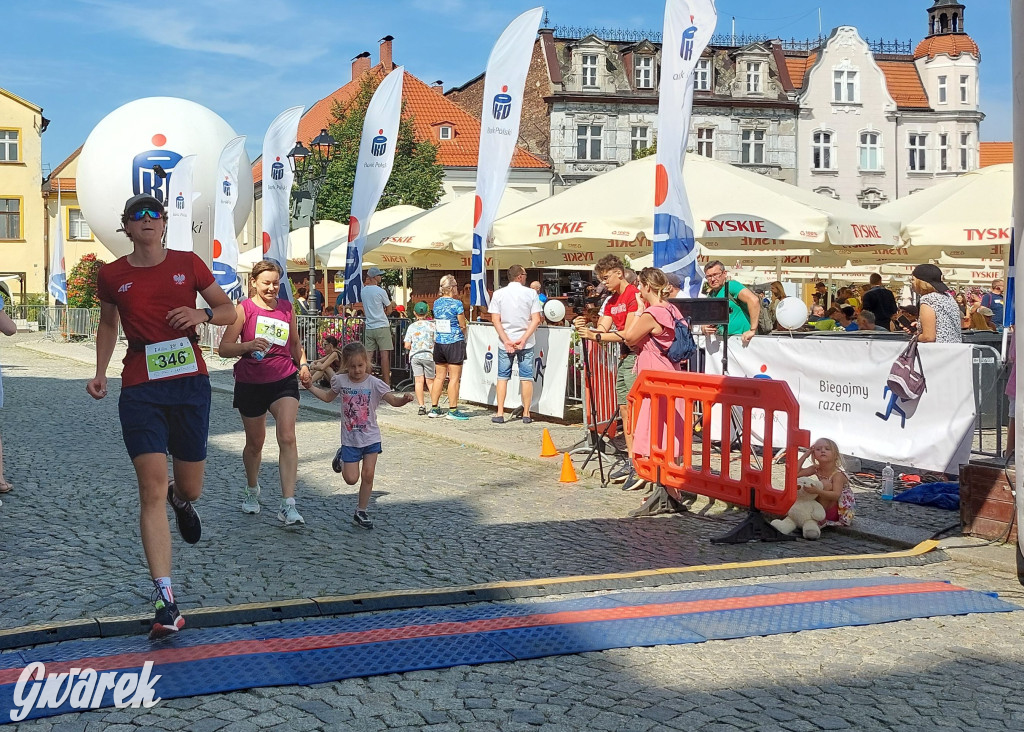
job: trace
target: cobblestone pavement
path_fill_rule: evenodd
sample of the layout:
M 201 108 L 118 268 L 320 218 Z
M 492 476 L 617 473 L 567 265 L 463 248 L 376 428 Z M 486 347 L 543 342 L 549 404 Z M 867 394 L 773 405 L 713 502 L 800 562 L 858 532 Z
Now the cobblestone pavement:
M 166 701 L 149 710 L 101 710 L 24 724 L 24 729 L 59 730 L 162 728 L 195 730 L 414 729 L 451 730 L 585 729 L 627 730 L 1024 729 L 1024 612 L 934 619 L 689 645 L 616 650 L 503 664 L 391 675 L 304 687 L 281 687 Z M 726 530 L 723 518 L 686 515 L 642 520 L 622 519 L 638 498 L 587 480 L 559 485 L 556 466 L 461 446 L 445 439 L 387 429 L 371 510 L 378 527 L 368 533 L 349 523 L 356 496 L 328 467 L 338 442 L 337 421 L 329 415 L 302 410 L 298 432 L 301 461 L 298 496 L 308 526 L 287 530 L 276 522 L 274 449 L 268 441 L 262 514 L 247 517 L 240 512 L 242 430 L 227 394 L 214 394 L 207 490 L 199 506 L 204 519 L 204 541 L 192 548 L 175 541 L 175 582 L 187 617 L 187 608 L 374 590 L 439 586 L 779 557 L 883 551 L 886 547 L 856 536 L 832 534 L 820 542 L 712 546 L 707 539 Z M 150 591 L 138 538 L 135 488 L 116 420 L 116 382 L 109 398 L 96 404 L 83 391 L 90 367 L 6 344 L 1 353 L 7 397 L 2 424 L 8 478 L 16 487 L 0 508 L 0 628 L 57 620 L 147 612 Z M 1013 603 L 1024 598 L 1013 576 L 960 561 L 899 569 L 904 576 L 947 579 L 968 587 L 1002 592 Z M 895 569 L 817 573 L 813 577 L 877 575 Z

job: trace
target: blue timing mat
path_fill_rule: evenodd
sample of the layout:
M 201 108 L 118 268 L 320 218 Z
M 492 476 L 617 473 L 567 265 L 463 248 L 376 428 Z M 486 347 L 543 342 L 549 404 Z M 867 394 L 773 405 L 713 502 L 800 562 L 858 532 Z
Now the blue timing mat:
M 258 687 L 321 683 L 346 678 L 516 660 L 625 647 L 691 643 L 946 615 L 1019 610 L 991 594 L 966 590 L 947 583 L 888 578 L 822 580 L 677 591 L 626 591 L 567 601 L 483 604 L 443 609 L 413 609 L 247 627 L 189 630 L 155 643 L 141 637 L 71 641 L 0 655 L 0 723 L 115 705 L 115 696 L 132 700 L 140 671 L 144 680 L 134 698 L 140 703 L 147 687 L 153 699 L 169 699 Z M 44 681 L 50 674 L 67 674 L 70 669 L 94 670 L 58 680 Z

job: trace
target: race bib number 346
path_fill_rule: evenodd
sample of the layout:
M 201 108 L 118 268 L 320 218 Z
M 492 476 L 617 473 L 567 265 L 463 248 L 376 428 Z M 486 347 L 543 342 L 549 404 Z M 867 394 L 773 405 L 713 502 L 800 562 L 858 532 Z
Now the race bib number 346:
M 193 347 L 189 337 L 146 345 L 146 355 L 147 371 L 149 380 L 156 380 L 191 373 L 198 373 L 198 365 Z

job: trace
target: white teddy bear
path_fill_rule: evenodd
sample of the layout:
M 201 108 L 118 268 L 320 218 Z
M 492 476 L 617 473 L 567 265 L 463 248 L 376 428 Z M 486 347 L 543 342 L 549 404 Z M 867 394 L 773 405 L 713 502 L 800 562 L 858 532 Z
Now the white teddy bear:
M 785 518 L 771 521 L 771 525 L 783 534 L 788 535 L 800 526 L 804 539 L 815 540 L 820 537 L 821 531 L 818 522 L 825 518 L 825 508 L 816 500 L 817 492 L 823 489 L 823 484 L 815 476 L 806 476 L 797 479 L 798 492 L 796 500 Z M 805 490 L 810 487 L 811 491 Z

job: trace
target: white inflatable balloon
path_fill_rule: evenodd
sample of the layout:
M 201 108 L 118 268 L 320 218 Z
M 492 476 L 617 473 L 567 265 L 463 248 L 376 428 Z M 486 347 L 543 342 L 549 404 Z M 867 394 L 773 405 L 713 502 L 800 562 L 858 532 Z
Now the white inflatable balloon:
M 777 323 L 782 327 L 789 330 L 794 330 L 803 326 L 807 321 L 809 311 L 805 303 L 797 297 L 786 297 L 780 301 L 776 309 L 775 314 Z
M 131 245 L 124 233 L 118 231 L 125 201 L 133 195 L 147 193 L 166 203 L 168 186 L 173 187 L 173 170 L 178 161 L 191 153 L 197 156 L 193 179 L 194 192 L 199 194 L 193 205 L 193 240 L 195 252 L 209 264 L 211 260 L 212 222 L 217 185 L 217 168 L 222 148 L 237 135 L 222 118 L 207 108 L 189 100 L 167 97 L 152 97 L 133 101 L 116 109 L 99 122 L 87 138 L 79 158 L 76 177 L 79 200 L 83 214 L 93 233 L 113 255 L 121 256 L 131 251 Z M 239 196 L 234 214 L 236 234 L 242 231 L 252 206 L 253 190 L 250 161 L 243 150 L 238 167 Z M 160 165 L 168 174 L 166 180 L 154 174 L 154 165 Z
M 550 321 L 556 323 L 560 323 L 565 317 L 565 307 L 564 303 L 558 300 L 550 299 L 543 305 L 543 311 L 546 318 Z

